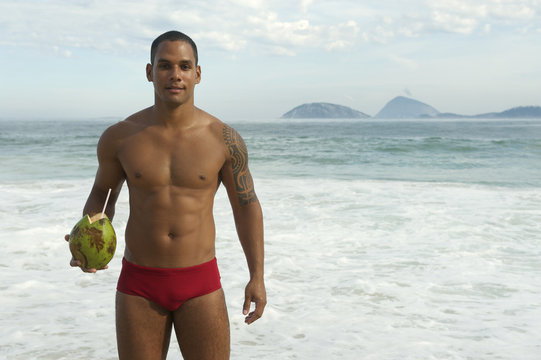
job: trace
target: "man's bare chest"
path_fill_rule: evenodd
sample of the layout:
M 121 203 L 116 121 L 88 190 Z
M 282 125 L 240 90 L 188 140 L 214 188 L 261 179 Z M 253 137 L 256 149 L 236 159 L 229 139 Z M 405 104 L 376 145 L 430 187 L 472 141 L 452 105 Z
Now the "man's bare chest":
M 222 145 L 212 138 L 193 137 L 195 138 L 184 137 L 166 138 L 155 136 L 135 136 L 123 142 L 118 154 L 118 158 L 124 170 L 129 184 L 145 187 L 174 185 L 178 187 L 195 189 L 215 186 L 218 180 L 219 173 L 225 161 L 225 154 Z

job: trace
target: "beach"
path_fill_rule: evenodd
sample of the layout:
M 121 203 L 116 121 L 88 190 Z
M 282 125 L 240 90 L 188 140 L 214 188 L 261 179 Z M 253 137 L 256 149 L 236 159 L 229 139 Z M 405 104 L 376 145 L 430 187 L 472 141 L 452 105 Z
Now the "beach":
M 541 355 L 541 236 L 541 120 L 285 120 L 261 119 L 257 121 L 230 121 L 244 138 L 250 153 L 250 166 L 265 218 L 267 307 L 263 318 L 247 327 L 241 309 L 249 272 L 235 231 L 231 210 L 223 186 L 218 190 L 215 205 L 217 255 L 231 323 L 231 359 L 539 359 Z M 0 125 L 0 212 L 4 225 L 0 230 L 0 266 L 2 277 L 0 288 L 0 357 L 8 359 L 116 359 L 114 296 L 124 248 L 124 230 L 128 216 L 128 189 L 122 189 L 113 223 L 118 234 L 118 247 L 108 270 L 89 275 L 69 267 L 70 252 L 63 237 L 79 219 L 96 170 L 95 146 L 102 130 L 120 119 L 64 120 L 1 120 Z M 168 359 L 180 358 L 177 342 L 172 338 Z

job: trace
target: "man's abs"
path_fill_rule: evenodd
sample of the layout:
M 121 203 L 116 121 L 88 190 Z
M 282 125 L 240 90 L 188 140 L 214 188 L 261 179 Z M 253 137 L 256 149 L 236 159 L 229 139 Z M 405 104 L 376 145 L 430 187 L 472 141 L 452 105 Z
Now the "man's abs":
M 208 261 L 214 257 L 215 227 L 212 210 L 214 193 L 210 191 L 199 190 L 173 189 L 165 187 L 158 191 L 150 192 L 130 188 L 130 214 L 125 232 L 126 245 L 125 256 L 127 260 L 133 263 L 144 266 L 171 268 L 192 266 Z

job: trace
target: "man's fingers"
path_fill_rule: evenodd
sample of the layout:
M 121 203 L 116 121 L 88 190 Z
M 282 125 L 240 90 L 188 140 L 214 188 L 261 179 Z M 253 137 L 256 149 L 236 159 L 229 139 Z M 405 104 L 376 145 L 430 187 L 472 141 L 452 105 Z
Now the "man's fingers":
M 70 266 L 75 267 L 79 267 L 81 266 L 81 262 L 73 258 L 72 258 L 70 262 Z
M 89 269 L 83 268 L 81 261 L 77 260 L 76 259 L 72 257 L 72 258 L 70 261 L 70 266 L 73 267 L 80 267 L 83 272 L 92 273 L 96 273 L 97 271 L 97 269 L 93 268 Z M 69 234 L 66 234 L 65 236 L 65 240 L 68 241 L 69 241 Z M 102 269 L 106 269 L 109 267 L 107 266 L 106 266 Z
M 248 298 L 246 298 L 243 305 L 243 314 L 247 316 L 250 310 L 251 300 Z
M 245 319 L 245 323 L 250 324 L 258 319 L 262 316 L 264 309 L 266 305 L 266 293 L 264 285 L 262 280 L 260 281 L 255 280 L 249 282 L 245 290 L 245 297 L 243 309 L 243 314 L 246 315 Z M 254 311 L 250 312 L 250 307 L 252 302 L 256 303 Z
M 249 313 L 247 317 L 245 319 L 245 323 L 250 324 L 262 317 L 263 312 L 266 304 L 263 302 L 255 301 L 255 309 L 253 312 Z M 247 313 L 246 311 L 245 316 Z
M 70 262 L 70 266 L 75 267 L 80 267 L 83 272 L 92 273 L 96 273 L 97 271 L 97 269 L 93 268 L 88 269 L 83 267 L 81 262 L 80 261 L 73 258 L 72 258 Z M 108 268 L 107 264 L 103 269 L 108 269 Z
M 253 311 L 245 318 L 245 322 L 246 324 L 250 324 L 259 319 L 263 315 L 259 312 L 255 311 Z

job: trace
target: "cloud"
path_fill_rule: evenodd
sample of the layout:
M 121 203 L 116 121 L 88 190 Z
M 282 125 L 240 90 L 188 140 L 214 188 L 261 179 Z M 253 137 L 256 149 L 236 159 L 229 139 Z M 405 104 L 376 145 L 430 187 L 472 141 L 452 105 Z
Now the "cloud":
M 265 2 L 262 0 L 231 0 L 232 3 L 238 5 L 242 7 L 246 7 L 255 9 L 259 9 L 263 7 Z
M 307 13 L 308 11 L 309 6 L 312 4 L 313 0 L 301 0 L 300 2 L 300 6 L 302 13 Z
M 437 31 L 464 36 L 479 34 L 490 36 L 503 28 L 526 34 L 539 32 L 541 20 L 541 0 L 485 0 L 481 1 L 461 0 L 409 0 L 384 2 L 373 0 L 359 2 L 355 0 L 278 0 L 271 2 L 260 0 L 211 0 L 207 1 L 185 0 L 180 7 L 177 0 L 133 1 L 122 0 L 113 2 L 95 1 L 31 0 L 23 1 L 8 0 L 0 2 L 0 46 L 22 46 L 46 49 L 59 56 L 74 55 L 81 49 L 92 49 L 100 52 L 129 54 L 147 51 L 150 41 L 161 32 L 172 29 L 184 31 L 208 48 L 226 52 L 260 51 L 289 56 L 316 49 L 334 51 L 372 43 L 387 44 L 404 39 L 428 37 Z
M 72 52 L 68 50 L 64 49 L 59 48 L 61 47 L 55 46 L 52 49 L 55 54 L 66 58 L 70 58 L 72 56 Z
M 272 54 L 282 56 L 295 56 L 296 54 L 294 51 L 284 47 L 280 46 L 274 46 L 269 48 L 269 52 Z
M 395 63 L 410 70 L 416 70 L 419 68 L 419 64 L 415 61 L 407 58 L 395 55 L 389 55 L 389 59 Z
M 434 11 L 433 16 L 433 22 L 436 28 L 449 32 L 453 32 L 463 34 L 470 34 L 476 29 L 478 22 L 475 18 L 462 16 L 455 14 L 447 12 L 438 11 Z
M 305 19 L 301 19 L 294 21 L 280 21 L 276 13 L 271 12 L 266 14 L 249 16 L 247 20 L 250 25 L 250 29 L 247 31 L 247 35 L 252 37 L 261 39 L 262 38 L 273 43 L 286 43 L 299 46 L 302 45 L 307 45 L 314 40 L 314 33 L 318 31 L 316 27 L 312 26 L 309 21 Z
M 419 21 L 410 21 L 412 22 L 408 22 L 401 25 L 397 28 L 397 34 L 398 34 L 407 38 L 416 38 L 420 37 L 426 27 L 427 26 L 423 23 Z
M 369 31 L 362 32 L 363 39 L 367 42 L 374 42 L 384 44 L 388 42 L 396 36 L 393 30 L 382 26 L 378 26 L 374 29 Z
M 442 0 L 427 3 L 432 15 L 432 24 L 435 28 L 448 32 L 463 34 L 470 34 L 478 30 L 486 32 L 486 27 L 481 27 L 481 24 L 488 22 L 492 24 L 515 27 L 519 27 L 525 23 L 538 23 L 541 18 L 541 3 L 537 0 L 492 0 L 475 2 L 468 0 Z
M 119 4 L 109 6 L 99 2 L 66 4 L 60 1 L 53 1 L 45 3 L 34 1 L 26 2 L 3 2 L 0 6 L 2 34 L 0 40 L 0 45 L 29 46 L 40 48 L 52 48 L 57 47 L 67 49 L 90 48 L 105 52 L 115 52 L 116 48 L 123 52 L 133 46 L 133 39 L 144 37 L 150 32 L 153 11 L 152 7 L 143 3 L 125 7 L 121 10 Z
M 248 21 L 250 28 L 246 31 L 246 35 L 252 39 L 252 43 L 261 42 L 273 47 L 286 48 L 292 48 L 286 52 L 290 56 L 296 49 L 311 48 L 322 48 L 328 50 L 344 48 L 353 44 L 359 31 L 359 27 L 355 21 L 349 21 L 342 23 L 327 25 L 314 25 L 307 19 L 300 19 L 293 21 L 281 21 L 276 13 L 271 12 L 261 15 L 248 17 Z
M 209 46 L 222 49 L 233 52 L 240 50 L 246 47 L 247 41 L 241 37 L 234 34 L 222 32 L 212 31 L 204 31 L 202 32 L 197 32 L 193 34 L 190 34 L 191 37 L 196 38 L 198 42 L 201 41 L 205 41 Z
M 248 47 L 255 48 L 262 46 L 275 52 L 289 56 L 304 48 L 338 49 L 352 45 L 359 30 L 357 24 L 350 19 L 328 23 L 316 22 L 309 19 L 308 15 L 312 0 L 300 0 L 294 7 L 285 1 L 276 1 L 276 11 L 269 10 L 269 2 L 254 0 L 214 1 L 205 2 L 186 1 L 180 9 L 175 1 L 168 0 L 128 2 L 124 1 L 106 2 L 69 2 L 54 0 L 46 2 L 31 0 L 24 2 L 9 1 L 0 3 L 0 45 L 19 46 L 31 46 L 41 48 L 61 48 L 74 53 L 79 49 L 86 48 L 108 53 L 124 53 L 146 51 L 150 41 L 161 32 L 172 29 L 184 31 L 206 46 L 232 52 L 240 51 Z M 28 37 L 29 31 L 33 37 Z

